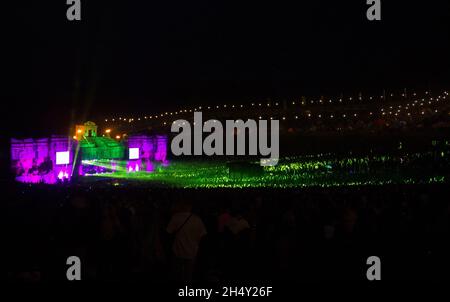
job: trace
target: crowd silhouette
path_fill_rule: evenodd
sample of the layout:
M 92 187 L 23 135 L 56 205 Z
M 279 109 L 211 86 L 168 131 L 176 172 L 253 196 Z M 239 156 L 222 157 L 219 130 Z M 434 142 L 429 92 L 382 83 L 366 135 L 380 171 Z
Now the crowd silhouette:
M 383 261 L 383 279 L 436 279 L 447 278 L 449 266 L 448 253 L 448 241 L 450 229 L 450 203 L 447 197 L 448 189 L 445 185 L 432 185 L 314 188 L 283 190 L 250 189 L 242 190 L 209 189 L 183 190 L 135 187 L 89 186 L 36 186 L 16 185 L 9 189 L 5 202 L 8 208 L 2 218 L 6 243 L 3 248 L 6 271 L 2 278 L 31 282 L 65 280 L 66 258 L 75 255 L 80 258 L 82 265 L 82 279 L 108 281 L 203 281 L 214 282 L 244 280 L 327 280 L 366 279 L 366 258 L 375 255 Z

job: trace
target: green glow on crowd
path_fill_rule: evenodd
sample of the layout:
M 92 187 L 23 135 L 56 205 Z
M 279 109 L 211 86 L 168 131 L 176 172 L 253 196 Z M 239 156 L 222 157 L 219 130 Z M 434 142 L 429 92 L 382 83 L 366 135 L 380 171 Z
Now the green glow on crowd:
M 252 174 L 243 170 L 238 173 L 230 172 L 226 162 L 218 160 L 172 161 L 168 167 L 155 166 L 155 171 L 151 173 L 145 172 L 126 172 L 126 161 L 117 161 L 117 172 L 89 176 L 96 178 L 100 177 L 140 183 L 150 182 L 164 186 L 190 188 L 259 188 L 263 187 L 276 188 L 294 188 L 314 186 L 320 187 L 401 184 L 414 184 L 447 183 L 450 165 L 448 152 L 440 153 L 436 156 L 431 152 L 426 153 L 417 153 L 400 156 L 387 155 L 383 156 L 349 157 L 338 158 L 330 154 L 296 157 L 288 157 L 281 159 L 278 165 L 271 167 L 264 167 L 258 175 Z M 109 167 L 107 163 L 97 162 L 94 164 Z M 435 167 L 442 167 L 436 170 Z

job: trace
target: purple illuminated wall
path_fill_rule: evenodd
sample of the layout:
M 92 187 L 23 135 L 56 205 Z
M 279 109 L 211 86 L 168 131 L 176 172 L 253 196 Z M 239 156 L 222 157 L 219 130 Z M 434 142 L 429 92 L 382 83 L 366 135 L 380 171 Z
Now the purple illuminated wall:
M 136 135 L 128 137 L 127 148 L 139 148 L 139 159 L 132 160 L 128 160 L 127 165 L 127 171 L 132 172 L 137 170 L 150 172 L 154 169 L 153 165 L 153 161 L 160 162 L 165 165 L 167 164 L 167 146 L 168 140 L 167 136 L 156 136 Z
M 17 181 L 28 183 L 42 183 L 53 184 L 58 182 L 58 180 L 62 181 L 70 179 L 72 175 L 74 151 L 74 142 L 70 138 L 59 136 L 52 136 L 51 138 L 33 139 L 24 139 L 20 140 L 16 139 L 11 139 L 11 150 L 12 168 L 15 173 Z M 56 152 L 64 152 L 69 150 L 69 164 L 56 165 Z
M 155 161 L 159 161 L 163 163 L 163 164 L 167 164 L 167 148 L 168 140 L 167 136 L 157 136 L 156 139 L 156 146 Z

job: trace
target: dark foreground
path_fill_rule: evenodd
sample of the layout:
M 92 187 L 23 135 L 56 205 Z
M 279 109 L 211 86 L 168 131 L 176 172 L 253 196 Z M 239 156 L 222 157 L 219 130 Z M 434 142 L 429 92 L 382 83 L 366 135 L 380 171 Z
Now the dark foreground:
M 82 261 L 82 279 L 105 281 L 147 281 L 164 282 L 174 280 L 214 281 L 243 280 L 271 281 L 290 280 L 300 281 L 346 279 L 366 280 L 367 258 L 374 255 L 382 260 L 382 279 L 448 279 L 449 261 L 450 209 L 449 188 L 445 185 L 429 185 L 316 188 L 281 190 L 250 189 L 246 190 L 204 189 L 181 190 L 109 187 L 103 188 L 27 186 L 15 185 L 8 188 L 3 201 L 7 210 L 1 212 L 4 235 L 2 239 L 2 266 L 7 270 L 1 275 L 1 279 L 27 281 L 43 281 L 66 280 L 66 258 L 76 254 Z M 180 272 L 165 231 L 172 215 L 183 206 L 192 202 L 193 210 L 204 224 L 207 234 L 201 238 L 197 255 L 192 263 L 193 274 L 189 276 Z

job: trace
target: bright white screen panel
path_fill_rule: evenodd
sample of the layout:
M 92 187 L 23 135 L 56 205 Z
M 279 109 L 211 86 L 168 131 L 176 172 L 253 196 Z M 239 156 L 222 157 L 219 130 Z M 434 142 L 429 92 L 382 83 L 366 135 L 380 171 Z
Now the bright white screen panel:
M 139 159 L 139 148 L 129 148 L 129 157 L 130 161 L 132 159 Z
M 56 152 L 56 164 L 59 165 L 65 164 L 69 164 L 70 160 L 70 155 L 69 151 L 65 151 L 63 152 Z

